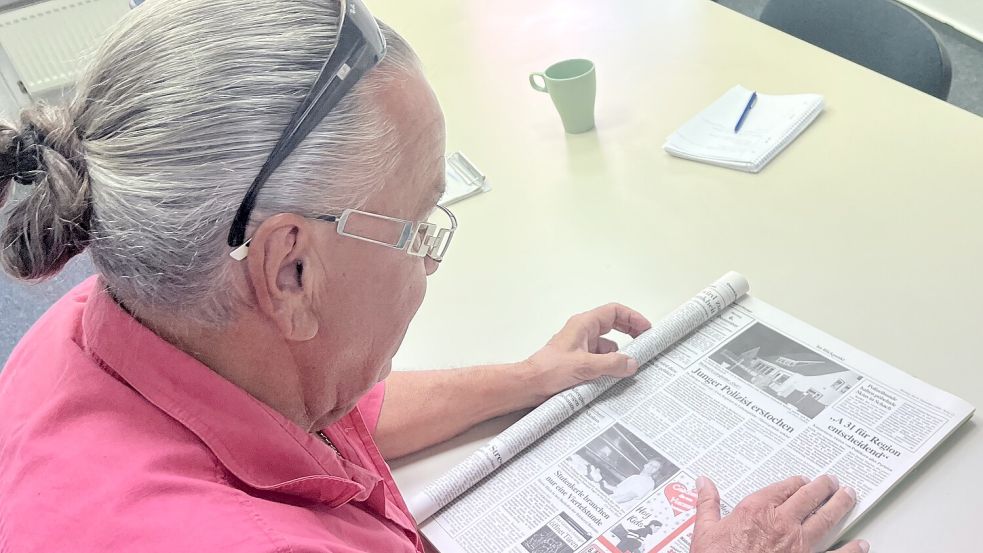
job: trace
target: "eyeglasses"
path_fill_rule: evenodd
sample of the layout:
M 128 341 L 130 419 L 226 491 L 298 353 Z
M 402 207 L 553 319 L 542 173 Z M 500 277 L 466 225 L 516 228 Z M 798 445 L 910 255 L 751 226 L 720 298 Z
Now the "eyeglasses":
M 410 255 L 421 257 L 426 256 L 438 262 L 443 260 L 458 225 L 456 218 L 451 211 L 442 206 L 438 205 L 427 221 L 412 221 L 376 214 L 354 209 L 345 209 L 338 215 L 320 215 L 309 217 L 336 224 L 336 232 L 341 235 L 403 251 Z M 238 261 L 247 258 L 250 239 L 246 241 L 231 252 L 229 256 Z M 435 220 L 440 216 L 445 220 Z
M 270 176 L 306 137 L 317 124 L 327 116 L 359 79 L 381 61 L 386 51 L 386 43 L 376 20 L 359 0 L 340 0 L 339 31 L 335 47 L 322 67 L 313 85 L 285 128 L 273 149 L 249 188 L 234 217 L 227 240 L 229 247 L 238 248 L 246 243 L 245 232 L 260 189 Z

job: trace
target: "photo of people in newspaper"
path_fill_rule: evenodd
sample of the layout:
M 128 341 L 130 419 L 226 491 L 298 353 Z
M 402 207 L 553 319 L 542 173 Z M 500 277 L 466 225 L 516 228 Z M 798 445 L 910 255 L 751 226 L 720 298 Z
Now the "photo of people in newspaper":
M 660 486 L 670 477 L 678 472 L 678 468 L 646 443 L 620 424 L 615 424 L 569 457 L 566 462 L 573 471 L 615 502 L 621 505 L 628 505 L 641 499 Z
M 852 389 L 863 377 L 791 339 L 759 323 L 755 323 L 724 345 L 710 356 L 710 360 L 811 419 Z
M 639 528 L 633 528 L 624 524 L 614 527 L 611 532 L 612 536 L 616 539 L 615 545 L 622 553 L 646 553 L 645 543 L 664 525 L 658 520 L 651 520 L 645 525 Z

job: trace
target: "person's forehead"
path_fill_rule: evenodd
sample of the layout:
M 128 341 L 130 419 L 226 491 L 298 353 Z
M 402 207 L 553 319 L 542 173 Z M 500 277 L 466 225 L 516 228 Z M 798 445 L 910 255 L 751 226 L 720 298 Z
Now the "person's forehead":
M 421 128 L 417 134 L 409 139 L 406 159 L 415 165 L 412 170 L 406 172 L 406 176 L 411 176 L 416 182 L 411 186 L 417 190 L 419 201 L 417 208 L 422 209 L 432 208 L 443 194 L 446 184 L 444 144 L 443 135 L 444 131 L 442 119 L 434 118 Z
M 381 188 L 371 196 L 365 206 L 366 210 L 406 219 L 417 219 L 425 216 L 435 205 L 442 194 L 445 186 L 445 177 L 442 144 L 438 145 L 433 139 L 425 140 L 421 135 L 420 139 L 406 144 L 390 172 L 379 177 L 386 181 Z
M 443 194 L 446 188 L 445 156 L 443 154 L 434 157 L 431 163 L 431 167 L 426 172 L 431 175 L 432 185 L 431 193 L 427 198 L 429 204 L 435 204 Z
M 411 213 L 418 214 L 433 207 L 442 194 L 445 185 L 444 166 L 444 118 L 432 89 L 419 71 L 410 71 L 400 77 L 384 90 L 380 91 L 377 99 L 392 122 L 397 140 L 398 160 L 381 193 L 397 203 L 402 216 L 410 217 Z

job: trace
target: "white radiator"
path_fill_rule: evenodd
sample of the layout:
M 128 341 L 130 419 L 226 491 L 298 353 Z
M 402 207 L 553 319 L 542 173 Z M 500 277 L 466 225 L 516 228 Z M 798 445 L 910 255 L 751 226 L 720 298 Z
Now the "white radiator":
M 108 30 L 129 8 L 126 0 L 50 0 L 0 13 L 0 45 L 7 53 L 17 73 L 17 79 L 22 83 L 28 94 L 33 95 L 73 85 L 82 67 L 82 59 L 93 50 Z

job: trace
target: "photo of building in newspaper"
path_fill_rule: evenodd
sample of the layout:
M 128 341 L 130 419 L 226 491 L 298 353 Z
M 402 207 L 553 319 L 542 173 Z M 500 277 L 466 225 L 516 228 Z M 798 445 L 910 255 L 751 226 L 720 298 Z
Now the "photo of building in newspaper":
M 646 443 L 620 424 L 615 424 L 566 459 L 567 465 L 584 480 L 618 504 L 629 504 L 643 498 L 657 488 L 678 471 L 676 466 Z
M 794 408 L 807 417 L 813 418 L 855 386 L 863 377 L 791 339 L 757 322 L 724 345 L 710 356 L 711 360 L 764 392 Z

